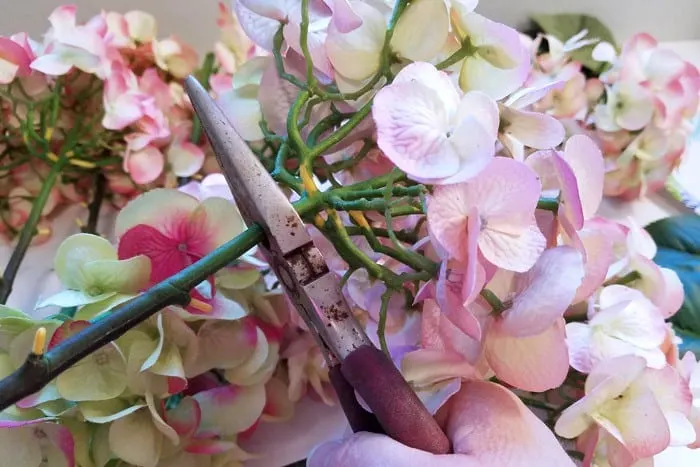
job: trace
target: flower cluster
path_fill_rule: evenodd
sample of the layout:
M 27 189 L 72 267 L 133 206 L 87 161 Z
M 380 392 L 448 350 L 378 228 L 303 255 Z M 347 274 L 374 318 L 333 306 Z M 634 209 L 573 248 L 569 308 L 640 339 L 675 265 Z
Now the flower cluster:
M 0 208 L 0 233 L 12 239 L 27 221 L 35 199 L 43 199 L 39 242 L 51 232 L 48 217 L 57 212 L 62 205 L 89 202 L 96 172 L 100 174 L 110 201 L 119 207 L 145 189 L 161 186 L 176 186 L 176 177 L 191 177 L 201 172 L 207 154 L 198 123 L 193 121 L 193 113 L 182 87 L 182 80 L 198 68 L 198 53 L 176 37 L 158 38 L 155 18 L 143 11 L 131 11 L 125 14 L 105 10 L 81 25 L 76 19 L 77 8 L 73 5 L 60 6 L 48 17 L 51 26 L 39 43 L 24 33 L 0 38 L 0 105 L 2 114 L 0 148 L 0 196 L 6 201 Z M 219 20 L 221 39 L 216 45 L 216 53 L 207 57 L 200 72 L 217 87 L 225 86 L 238 66 L 255 53 L 255 49 L 243 35 L 229 10 L 222 5 Z M 55 165 L 62 166 L 61 177 L 47 187 L 48 193 L 40 194 L 47 176 Z
M 546 37 L 549 52 L 534 56 L 535 70 L 533 81 L 550 79 L 555 76 L 565 82 L 564 86 L 550 92 L 548 96 L 537 104 L 537 109 L 567 122 L 571 132 L 581 132 L 592 136 L 602 149 L 606 160 L 606 177 L 605 192 L 607 196 L 634 199 L 663 188 L 669 175 L 679 164 L 684 153 L 687 139 L 692 130 L 691 122 L 697 113 L 700 88 L 700 74 L 695 66 L 685 61 L 674 52 L 663 48 L 649 34 L 636 34 L 625 43 L 619 55 L 612 43 L 599 42 L 593 50 L 593 58 L 606 64 L 605 71 L 597 77 L 586 78 L 579 62 L 572 60 L 569 54 L 580 47 L 595 41 L 576 36 L 564 43 L 551 36 L 539 37 L 532 45 L 534 55 Z
M 18 402 L 12 410 L 5 411 L 0 422 L 0 444 L 20 442 L 49 463 L 86 466 L 115 459 L 137 466 L 204 465 L 210 462 L 228 465 L 254 457 L 240 448 L 237 441 L 251 435 L 261 421 L 285 421 L 293 415 L 294 403 L 305 394 L 308 378 L 326 403 L 333 404 L 334 397 L 322 388 L 324 375 L 308 355 L 311 348 L 302 336 L 285 326 L 289 318 L 279 291 L 268 291 L 260 284 L 265 266 L 254 249 L 192 290 L 188 307 L 168 306 L 115 341 L 84 358 L 37 393 Z M 231 200 L 207 195 L 192 184 L 182 191 L 156 188 L 128 203 L 116 218 L 116 245 L 96 235 L 82 233 L 67 237 L 56 252 L 54 269 L 65 290 L 42 300 L 36 308 L 59 307 L 59 313 L 38 321 L 19 311 L 4 307 L 0 319 L 3 341 L 0 353 L 3 377 L 21 365 L 32 344 L 33 335 L 40 326 L 48 330 L 48 351 L 80 330 L 94 325 L 116 306 L 144 292 L 148 287 L 176 274 L 244 230 L 244 225 Z M 8 456 L 17 465 L 34 465 L 29 458 Z
M 686 96 L 698 91 L 697 70 L 637 38 L 599 80 L 587 80 L 567 53 L 589 42 L 580 34 L 564 44 L 549 37 L 549 53 L 533 58 L 533 43 L 515 30 L 477 14 L 475 0 L 273 0 L 235 0 L 219 21 L 225 32 L 216 48 L 218 71 L 207 74 L 220 106 L 300 213 L 368 335 L 389 354 L 431 412 L 447 408 L 450 397 L 476 398 L 461 422 L 509 419 L 508 429 L 468 448 L 495 466 L 535 452 L 550 465 L 571 466 L 570 456 L 585 457 L 589 465 L 627 467 L 700 456 L 699 365 L 691 354 L 679 355 L 677 338 L 668 320 L 682 307 L 683 286 L 675 272 L 655 264 L 656 244 L 633 219 L 623 225 L 597 215 L 600 205 L 616 174 L 608 168 L 612 159 L 649 175 L 648 156 L 664 144 L 692 110 Z M 132 298 L 168 294 L 188 305 L 167 307 L 64 372 L 38 392 L 1 413 L 0 447 L 20 439 L 34 450 L 15 465 L 34 467 L 41 456 L 77 466 L 105 465 L 112 458 L 133 466 L 237 465 L 251 456 L 238 446 L 261 421 L 286 419 L 305 394 L 332 405 L 334 397 L 322 354 L 256 248 L 236 257 L 224 253 L 247 231 L 223 176 L 206 164 L 204 141 L 190 137 L 196 128 L 177 80 L 194 67 L 177 41 L 154 41 L 143 15 L 106 15 L 75 29 L 87 35 L 100 20 L 107 24 L 101 45 L 78 63 L 92 76 L 104 75 L 104 126 L 118 127 L 126 174 L 147 184 L 171 174 L 185 177 L 201 170 L 210 175 L 175 188 L 154 188 L 129 199 L 117 216 L 113 240 L 81 233 L 64 240 L 55 257 L 55 273 L 67 289 L 43 300 L 38 307 L 59 306 L 61 312 L 41 322 L 10 308 L 0 316 L 0 377 L 23 364 L 39 326 L 49 331 L 49 351 L 79 330 L 99 324 Z M 188 290 L 148 289 L 189 274 L 188 265 L 206 269 L 213 259 L 225 266 Z M 62 52 L 56 45 L 33 63 L 60 73 Z M 148 69 L 173 77 L 144 88 Z M 573 439 L 576 449 L 566 453 L 558 438 Z M 629 137 L 614 155 L 607 143 Z M 122 18 L 129 27 L 125 36 L 115 33 Z M 152 114 L 155 108 L 168 118 L 162 126 Z M 544 411 L 536 420 L 526 406 Z M 62 156 L 68 166 L 80 155 Z

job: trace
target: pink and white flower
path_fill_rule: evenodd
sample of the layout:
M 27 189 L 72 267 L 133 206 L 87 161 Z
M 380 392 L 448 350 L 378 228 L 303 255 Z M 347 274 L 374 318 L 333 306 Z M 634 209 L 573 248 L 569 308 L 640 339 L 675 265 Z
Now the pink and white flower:
M 587 378 L 585 386 L 585 396 L 564 411 L 555 426 L 556 434 L 566 438 L 573 438 L 582 434 L 591 427 L 599 428 L 601 437 L 609 438 L 607 457 L 612 466 L 630 465 L 637 460 L 650 457 L 661 452 L 670 445 L 686 445 L 695 438 L 695 432 L 687 417 L 692 399 L 687 385 L 673 367 L 654 369 L 647 368 L 645 360 L 639 356 L 627 355 L 602 361 L 595 366 Z M 591 443 L 590 450 L 597 444 Z
M 565 339 L 563 314 L 572 302 L 584 276 L 584 269 L 581 254 L 571 247 L 563 246 L 545 250 L 533 267 L 525 273 L 515 274 L 501 269 L 486 287 L 501 300 L 505 309 L 496 311 L 485 332 L 484 345 L 486 360 L 498 378 L 521 389 L 538 392 L 558 387 L 565 380 L 569 367 L 569 357 Z M 473 305 L 478 314 L 482 314 L 484 308 L 489 311 L 490 307 L 481 300 Z
M 75 67 L 86 73 L 94 74 L 100 78 L 105 79 L 110 72 L 112 57 L 105 41 L 105 35 L 107 31 L 107 24 L 102 16 L 96 16 L 84 25 L 77 25 L 76 20 L 77 7 L 73 5 L 67 5 L 56 8 L 49 17 L 52 27 L 45 37 L 45 49 L 31 64 L 31 68 L 48 75 L 57 76 L 64 75 Z
M 566 331 L 570 357 L 572 367 L 584 373 L 590 372 L 597 363 L 619 356 L 628 355 L 636 355 L 644 358 L 648 365 L 653 368 L 662 368 L 667 362 L 661 347 L 666 338 L 667 329 L 659 309 L 639 291 L 620 285 L 611 285 L 603 289 L 598 300 L 598 309 L 587 323 L 574 322 L 566 324 Z
M 428 221 L 432 236 L 451 257 L 463 262 L 469 261 L 468 274 L 475 278 L 479 253 L 485 260 L 498 267 L 517 272 L 525 272 L 533 266 L 545 248 L 545 239 L 537 226 L 534 215 L 542 186 L 534 172 L 524 164 L 510 159 L 497 157 L 475 178 L 464 183 L 436 187 L 428 206 Z
M 406 67 L 398 73 L 392 84 L 381 89 L 376 95 L 372 111 L 377 130 L 377 144 L 387 157 L 413 179 L 424 183 L 441 184 L 462 182 L 480 173 L 493 158 L 499 121 L 497 104 L 486 95 L 476 91 L 460 96 L 447 75 L 428 63 L 416 62 Z

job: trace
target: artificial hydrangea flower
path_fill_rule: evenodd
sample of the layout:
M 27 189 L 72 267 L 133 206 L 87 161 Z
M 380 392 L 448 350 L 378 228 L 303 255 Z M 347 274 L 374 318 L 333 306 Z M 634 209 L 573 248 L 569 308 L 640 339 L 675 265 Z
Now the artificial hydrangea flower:
M 475 91 L 461 96 L 446 74 L 428 63 L 416 62 L 402 69 L 391 84 L 381 89 L 376 95 L 372 111 L 377 130 L 377 144 L 387 157 L 411 178 L 422 183 L 447 184 L 462 182 L 478 174 L 487 166 L 494 156 L 499 120 L 498 108 L 495 102 L 485 94 Z

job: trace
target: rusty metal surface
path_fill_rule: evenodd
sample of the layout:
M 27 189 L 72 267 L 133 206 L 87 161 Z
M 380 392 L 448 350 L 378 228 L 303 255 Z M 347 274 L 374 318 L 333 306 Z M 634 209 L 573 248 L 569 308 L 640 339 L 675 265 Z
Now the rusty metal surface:
M 343 295 L 337 277 L 329 271 L 323 256 L 313 243 L 302 220 L 283 192 L 242 138 L 237 133 L 225 115 L 208 93 L 194 77 L 190 76 L 185 81 L 185 88 L 224 174 L 242 216 L 249 225 L 257 222 L 266 234 L 266 242 L 260 248 L 299 313 L 323 350 L 330 350 L 333 355 L 326 355 L 329 365 L 338 360 L 342 360 L 355 349 L 363 345 L 373 345 L 353 315 Z

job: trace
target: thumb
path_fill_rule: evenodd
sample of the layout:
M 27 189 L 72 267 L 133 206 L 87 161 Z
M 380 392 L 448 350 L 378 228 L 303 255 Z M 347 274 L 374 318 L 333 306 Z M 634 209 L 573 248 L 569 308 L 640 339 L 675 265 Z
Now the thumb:
M 378 434 L 362 432 L 345 439 L 327 442 L 315 448 L 309 456 L 306 467 L 449 467 L 482 467 L 472 457 L 465 455 L 434 455 L 427 452 L 408 447 L 387 436 Z

